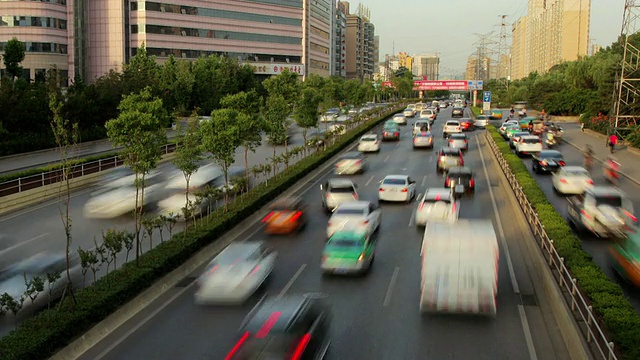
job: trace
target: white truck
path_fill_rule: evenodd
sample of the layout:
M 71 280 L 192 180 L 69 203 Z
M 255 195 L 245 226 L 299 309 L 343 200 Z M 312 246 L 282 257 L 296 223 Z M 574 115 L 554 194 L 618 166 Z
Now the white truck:
M 602 238 L 617 238 L 624 237 L 625 230 L 630 227 L 637 226 L 637 219 L 634 214 L 633 204 L 626 195 L 622 191 L 615 187 L 609 186 L 595 186 L 584 191 L 584 194 L 567 198 L 569 203 L 568 208 L 568 222 L 576 231 L 587 230 Z
M 488 220 L 460 220 L 455 223 L 430 223 L 425 230 L 421 253 L 422 261 L 420 313 L 455 313 L 478 314 L 495 317 L 497 313 L 497 303 L 499 260 L 499 250 L 497 237 L 492 222 Z

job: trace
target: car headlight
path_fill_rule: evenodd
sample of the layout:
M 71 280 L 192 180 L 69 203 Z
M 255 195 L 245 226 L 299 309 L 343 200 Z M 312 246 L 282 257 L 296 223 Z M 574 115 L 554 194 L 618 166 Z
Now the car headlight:
M 358 261 L 363 261 L 365 257 L 365 254 L 363 253 L 361 253 L 358 259 Z

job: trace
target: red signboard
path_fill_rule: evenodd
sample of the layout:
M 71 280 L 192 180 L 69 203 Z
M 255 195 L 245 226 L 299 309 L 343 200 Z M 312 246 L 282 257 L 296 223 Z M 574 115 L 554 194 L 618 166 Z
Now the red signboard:
M 414 80 L 414 86 L 413 90 L 453 90 L 455 91 L 468 90 L 468 80 L 445 80 L 441 81 L 431 80 Z M 383 87 L 393 87 L 390 81 L 381 83 Z

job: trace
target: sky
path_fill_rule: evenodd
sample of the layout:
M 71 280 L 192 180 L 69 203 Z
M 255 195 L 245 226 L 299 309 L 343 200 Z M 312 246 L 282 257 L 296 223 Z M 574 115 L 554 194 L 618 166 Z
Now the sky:
M 382 0 L 360 0 L 364 7 L 368 7 L 371 13 L 371 20 L 376 29 L 376 35 L 380 35 L 380 58 L 384 60 L 384 54 L 391 54 L 395 47 L 395 54 L 401 51 L 411 54 L 432 54 L 437 52 L 440 57 L 440 73 L 444 75 L 460 74 L 464 73 L 468 56 L 475 51 L 477 38 L 474 34 L 486 34 L 494 30 L 496 38 L 500 31 L 500 15 L 507 15 L 507 34 L 510 35 L 512 23 L 527 12 L 528 0 L 398 0 L 394 1 Z M 590 38 L 593 44 L 598 44 L 606 47 L 615 41 L 620 34 L 625 0 L 591 0 Z M 358 1 L 350 0 L 352 11 L 357 7 Z M 568 1 L 586 1 L 584 0 L 564 0 Z

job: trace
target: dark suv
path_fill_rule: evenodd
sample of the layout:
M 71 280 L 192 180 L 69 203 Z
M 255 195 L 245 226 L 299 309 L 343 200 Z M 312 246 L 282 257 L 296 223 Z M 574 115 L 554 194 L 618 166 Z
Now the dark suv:
M 465 194 L 473 194 L 475 190 L 475 181 L 472 170 L 468 167 L 454 167 L 450 169 L 447 173 L 444 184 L 446 188 L 454 189 L 458 185 L 462 185 Z
M 458 166 L 464 166 L 464 162 L 463 155 L 461 150 L 457 148 L 441 148 L 438 153 L 437 164 L 437 173 L 441 173 L 451 168 Z
M 238 341 L 224 360 L 284 359 L 289 360 L 324 359 L 330 343 L 329 330 L 330 315 L 327 307 L 323 302 L 321 296 L 307 295 L 291 295 L 280 298 L 276 297 L 266 299 L 257 304 L 244 321 Z

